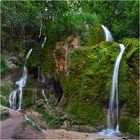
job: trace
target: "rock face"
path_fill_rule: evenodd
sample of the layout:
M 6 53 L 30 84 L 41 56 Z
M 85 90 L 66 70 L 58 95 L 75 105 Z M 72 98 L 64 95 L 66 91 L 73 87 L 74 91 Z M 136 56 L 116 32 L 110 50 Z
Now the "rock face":
M 53 50 L 53 55 L 55 63 L 55 69 L 56 73 L 67 73 L 69 64 L 70 64 L 70 56 L 73 51 L 75 48 L 79 48 L 80 46 L 80 41 L 78 35 L 74 34 L 76 35 L 72 35 L 67 38 L 65 42 L 58 42 L 56 43 L 54 51 Z
M 2 50 L 2 56 L 6 63 L 6 65 L 9 69 L 18 68 L 20 64 L 19 60 L 13 55 L 15 54 L 12 54 L 12 53 L 5 50 Z

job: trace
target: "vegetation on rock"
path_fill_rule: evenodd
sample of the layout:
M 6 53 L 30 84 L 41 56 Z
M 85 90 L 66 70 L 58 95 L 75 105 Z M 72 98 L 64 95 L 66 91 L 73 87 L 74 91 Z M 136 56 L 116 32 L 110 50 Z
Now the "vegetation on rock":
M 26 55 L 30 48 L 34 48 L 27 62 L 28 76 L 26 87 L 23 93 L 23 105 L 24 109 L 34 109 L 35 111 L 40 113 L 48 125 L 49 128 L 58 128 L 63 125 L 63 120 L 60 119 L 64 114 L 68 115 L 70 123 L 74 126 L 86 126 L 96 128 L 101 128 L 106 127 L 106 121 L 109 97 L 111 88 L 114 65 L 119 52 L 119 44 L 116 42 L 108 41 L 104 41 L 104 35 L 101 23 L 110 28 L 115 40 L 124 44 L 125 48 L 119 71 L 119 83 L 118 87 L 119 91 L 119 108 L 120 132 L 127 132 L 134 135 L 138 135 L 139 129 L 138 117 L 139 115 L 139 103 L 138 86 L 140 82 L 139 77 L 139 49 L 138 30 L 138 16 L 139 12 L 138 7 L 138 1 L 85 1 L 80 0 L 76 1 L 71 0 L 61 1 L 27 1 L 13 1 L 8 2 L 4 1 L 1 2 L 1 15 L 2 21 L 1 26 L 2 46 L 2 50 L 6 50 L 10 51 L 15 55 L 22 65 Z M 9 85 L 1 86 L 1 92 L 0 99 L 2 105 L 9 106 L 8 97 L 12 89 Z M 1 61 L 1 67 L 0 71 L 2 76 L 8 74 L 9 69 L 6 64 L 6 61 L 2 54 Z M 59 65 L 59 69 L 63 69 L 67 66 L 65 71 L 57 72 L 54 53 L 56 49 L 60 50 L 57 61 L 61 61 L 61 65 Z M 51 100 L 50 104 L 53 108 L 52 110 L 47 109 L 45 100 L 41 93 L 42 88 L 46 89 L 45 94 Z M 38 80 L 37 82 L 38 68 L 42 70 L 45 76 L 45 81 L 44 85 Z M 45 36 L 47 39 L 43 49 L 41 46 Z M 72 43 L 74 36 L 78 40 L 76 45 Z M 58 48 L 56 47 L 61 41 L 63 45 Z M 58 94 L 64 95 L 58 101 Z

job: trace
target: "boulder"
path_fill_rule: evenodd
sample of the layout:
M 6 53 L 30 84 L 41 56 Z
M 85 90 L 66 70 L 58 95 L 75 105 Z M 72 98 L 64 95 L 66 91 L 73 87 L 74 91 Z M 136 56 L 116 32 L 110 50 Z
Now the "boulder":
M 3 120 L 10 117 L 10 114 L 8 109 L 6 108 L 0 107 L 0 120 Z

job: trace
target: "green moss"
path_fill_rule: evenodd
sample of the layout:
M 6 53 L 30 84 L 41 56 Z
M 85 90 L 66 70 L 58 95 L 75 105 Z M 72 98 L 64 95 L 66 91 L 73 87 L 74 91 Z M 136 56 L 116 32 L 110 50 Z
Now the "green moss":
M 0 104 L 4 106 L 7 106 L 8 102 L 7 101 L 4 97 L 0 97 Z
M 25 88 L 23 95 L 23 102 L 24 108 L 28 108 L 32 106 L 32 91 L 30 90 L 26 90 Z
M 114 63 L 118 54 L 119 49 L 119 45 L 117 43 L 109 42 L 103 42 L 98 45 L 91 47 L 82 48 L 76 49 L 73 53 L 71 57 L 71 64 L 69 70 L 69 78 L 67 82 L 69 83 L 65 84 L 61 84 L 64 90 L 64 95 L 68 102 L 66 110 L 68 113 L 72 114 L 74 121 L 77 124 L 88 124 L 93 126 L 97 126 L 101 123 L 106 123 L 102 121 L 104 121 L 106 117 L 105 113 L 103 109 L 104 107 L 105 109 L 104 104 L 107 104 L 107 98 L 108 98 L 111 86 L 112 75 L 113 71 Z M 67 88 L 68 86 L 69 84 L 69 88 Z
M 10 84 L 7 84 L 1 87 L 0 96 L 0 104 L 6 106 L 8 106 L 9 100 L 9 96 L 12 90 L 12 88 Z
M 135 79 L 138 79 L 139 71 L 139 57 L 140 59 L 139 50 L 139 44 L 140 46 L 139 41 L 139 39 L 131 38 L 126 38 L 128 39 L 124 39 L 123 43 L 124 43 L 126 48 L 125 52 L 126 56 L 125 54 L 126 58 L 126 61 L 128 65 L 131 69 L 132 73 L 135 74 Z
M 120 122 L 120 131 L 129 133 L 134 135 L 139 136 L 139 125 L 137 121 L 132 117 L 128 116 L 130 117 L 126 116 L 122 116 L 124 117 L 121 117 Z
M 46 76 L 48 76 L 48 74 L 53 74 L 54 72 L 54 66 L 55 66 L 54 62 L 53 51 L 53 47 L 55 46 L 49 46 L 51 47 L 47 46 L 43 48 L 42 52 L 43 52 L 40 58 L 41 65 L 40 63 L 41 68 Z
M 77 99 L 75 102 L 73 99 L 72 103 L 73 102 L 71 105 L 67 105 L 70 107 L 66 110 L 70 113 L 73 114 L 74 122 L 74 123 L 82 125 L 88 125 L 97 126 L 102 123 L 104 123 L 99 120 L 103 120 L 102 119 L 104 115 L 105 114 L 101 114 L 102 109 L 99 104 L 94 103 L 90 103 L 89 100 L 91 99 L 88 98 L 79 100 Z M 86 103 L 85 101 L 86 99 Z
M 1 91 L 0 94 L 4 96 L 4 97 L 8 97 L 9 96 L 11 91 L 12 91 L 12 88 L 10 84 L 7 84 L 1 87 Z
M 6 64 L 6 62 L 4 58 L 2 57 L 0 57 L 0 73 L 2 74 L 6 74 L 8 71 L 9 70 Z
M 130 59 L 133 54 L 137 51 L 138 51 L 138 48 L 136 46 L 134 49 L 133 47 L 131 51 L 127 53 L 126 58 L 126 59 Z

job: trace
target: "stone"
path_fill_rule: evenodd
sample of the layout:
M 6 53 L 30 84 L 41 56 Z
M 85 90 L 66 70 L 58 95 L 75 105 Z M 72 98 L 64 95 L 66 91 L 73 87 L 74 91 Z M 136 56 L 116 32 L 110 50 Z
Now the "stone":
M 0 120 L 3 120 L 10 117 L 10 114 L 8 109 L 1 107 L 0 108 Z

